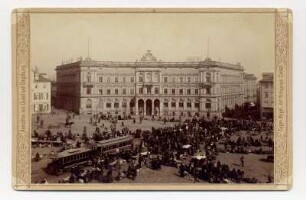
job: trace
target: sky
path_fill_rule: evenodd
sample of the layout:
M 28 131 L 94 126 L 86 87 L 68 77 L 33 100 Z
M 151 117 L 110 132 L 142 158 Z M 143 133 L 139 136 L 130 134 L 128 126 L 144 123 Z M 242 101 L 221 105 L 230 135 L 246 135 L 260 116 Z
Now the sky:
M 200 56 L 205 57 L 209 56 L 212 60 L 235 64 L 239 62 L 244 66 L 246 73 L 254 73 L 260 80 L 262 72 L 273 72 L 274 66 L 274 14 L 269 13 L 153 13 L 83 13 L 31 13 L 31 64 L 32 68 L 38 67 L 39 72 L 48 74 L 51 79 L 55 78 L 55 67 L 65 61 L 75 60 L 79 57 L 87 57 L 89 49 L 89 55 L 93 60 L 102 61 L 133 61 L 140 60 L 147 50 L 151 50 L 154 56 L 163 61 L 175 62 L 186 61 L 188 57 Z

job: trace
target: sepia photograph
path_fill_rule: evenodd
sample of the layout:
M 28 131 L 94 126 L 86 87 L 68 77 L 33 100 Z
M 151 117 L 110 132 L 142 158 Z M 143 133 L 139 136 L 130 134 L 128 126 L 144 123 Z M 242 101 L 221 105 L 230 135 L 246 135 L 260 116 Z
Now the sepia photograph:
M 121 189 L 173 189 L 177 186 L 181 189 L 229 189 L 227 185 L 240 190 L 257 189 L 288 189 L 290 185 L 290 110 L 290 37 L 290 11 L 270 9 L 256 10 L 232 9 L 222 10 L 172 9 L 82 10 L 78 11 L 49 9 L 43 10 L 15 10 L 16 36 L 15 43 L 16 77 L 24 87 L 17 86 L 16 101 L 18 105 L 16 119 L 17 126 L 21 131 L 14 140 L 17 147 L 16 176 L 23 180 L 19 183 L 29 189 L 47 189 L 50 185 L 57 189 L 69 189 L 77 185 L 77 189 L 110 189 L 114 188 Z

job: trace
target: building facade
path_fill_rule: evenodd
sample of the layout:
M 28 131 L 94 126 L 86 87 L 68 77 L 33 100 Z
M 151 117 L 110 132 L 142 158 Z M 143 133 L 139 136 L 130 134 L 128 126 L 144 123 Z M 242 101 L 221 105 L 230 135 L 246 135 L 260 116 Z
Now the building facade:
M 31 71 L 31 110 L 32 114 L 37 114 L 50 113 L 51 111 L 51 81 L 42 74 L 38 73 L 37 70 L 33 70 L 35 71 Z
M 56 93 L 57 95 L 56 86 L 57 86 L 56 81 L 51 81 L 51 105 L 52 107 L 56 107 Z
M 243 73 L 243 88 L 244 98 L 244 102 L 253 103 L 257 102 L 257 79 L 254 74 L 251 74 Z
M 145 55 L 139 61 L 133 62 L 106 62 L 94 61 L 89 58 L 72 63 L 64 64 L 56 67 L 57 77 L 57 104 L 59 108 L 79 113 L 97 113 L 127 115 L 182 116 L 221 116 L 226 107 L 233 108 L 244 103 L 243 86 L 243 75 L 244 69 L 239 63 L 237 65 L 213 61 L 208 58 L 204 61 L 190 62 L 164 62 L 159 60 L 148 50 Z
M 262 74 L 262 78 L 259 82 L 260 86 L 259 92 L 260 90 L 260 113 L 261 119 L 269 120 L 273 120 L 274 100 L 274 94 L 273 73 L 264 73 Z

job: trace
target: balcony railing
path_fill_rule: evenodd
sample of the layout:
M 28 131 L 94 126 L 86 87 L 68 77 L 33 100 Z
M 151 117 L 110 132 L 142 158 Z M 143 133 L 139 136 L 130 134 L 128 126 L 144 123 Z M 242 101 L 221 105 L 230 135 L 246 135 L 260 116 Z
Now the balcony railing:
M 83 87 L 93 87 L 94 83 L 92 82 L 83 82 Z

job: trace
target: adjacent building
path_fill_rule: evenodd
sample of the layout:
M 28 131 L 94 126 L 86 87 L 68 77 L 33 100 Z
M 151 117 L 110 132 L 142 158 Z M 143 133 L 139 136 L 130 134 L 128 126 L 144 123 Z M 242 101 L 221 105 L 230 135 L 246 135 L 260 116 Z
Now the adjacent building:
M 139 61 L 131 62 L 94 61 L 88 57 L 84 60 L 81 59 L 76 62 L 63 64 L 56 67 L 57 84 L 56 95 L 57 107 L 78 113 L 97 113 L 125 115 L 184 116 L 221 116 L 226 107 L 233 108 L 244 103 L 244 68 L 239 64 L 232 64 L 214 61 L 209 58 L 201 61 L 175 62 L 166 62 L 159 60 L 148 50 Z
M 57 94 L 56 88 L 56 84 L 57 86 L 56 81 L 51 81 L 51 105 L 52 107 L 56 107 L 56 92 Z
M 253 74 L 251 74 L 243 73 L 243 84 L 244 102 L 247 103 L 253 103 L 257 102 L 257 88 L 256 83 L 257 85 L 257 79 L 255 75 Z
M 260 87 L 259 91 L 260 95 L 260 113 L 261 119 L 268 120 L 273 120 L 274 96 L 274 86 L 273 82 L 274 78 L 273 73 L 264 73 L 262 74 L 262 78 L 259 82 Z
M 47 78 L 46 78 L 44 74 L 38 73 L 37 69 L 30 72 L 32 73 L 31 74 L 31 111 L 33 114 L 37 114 L 50 113 L 51 111 L 51 81 Z

